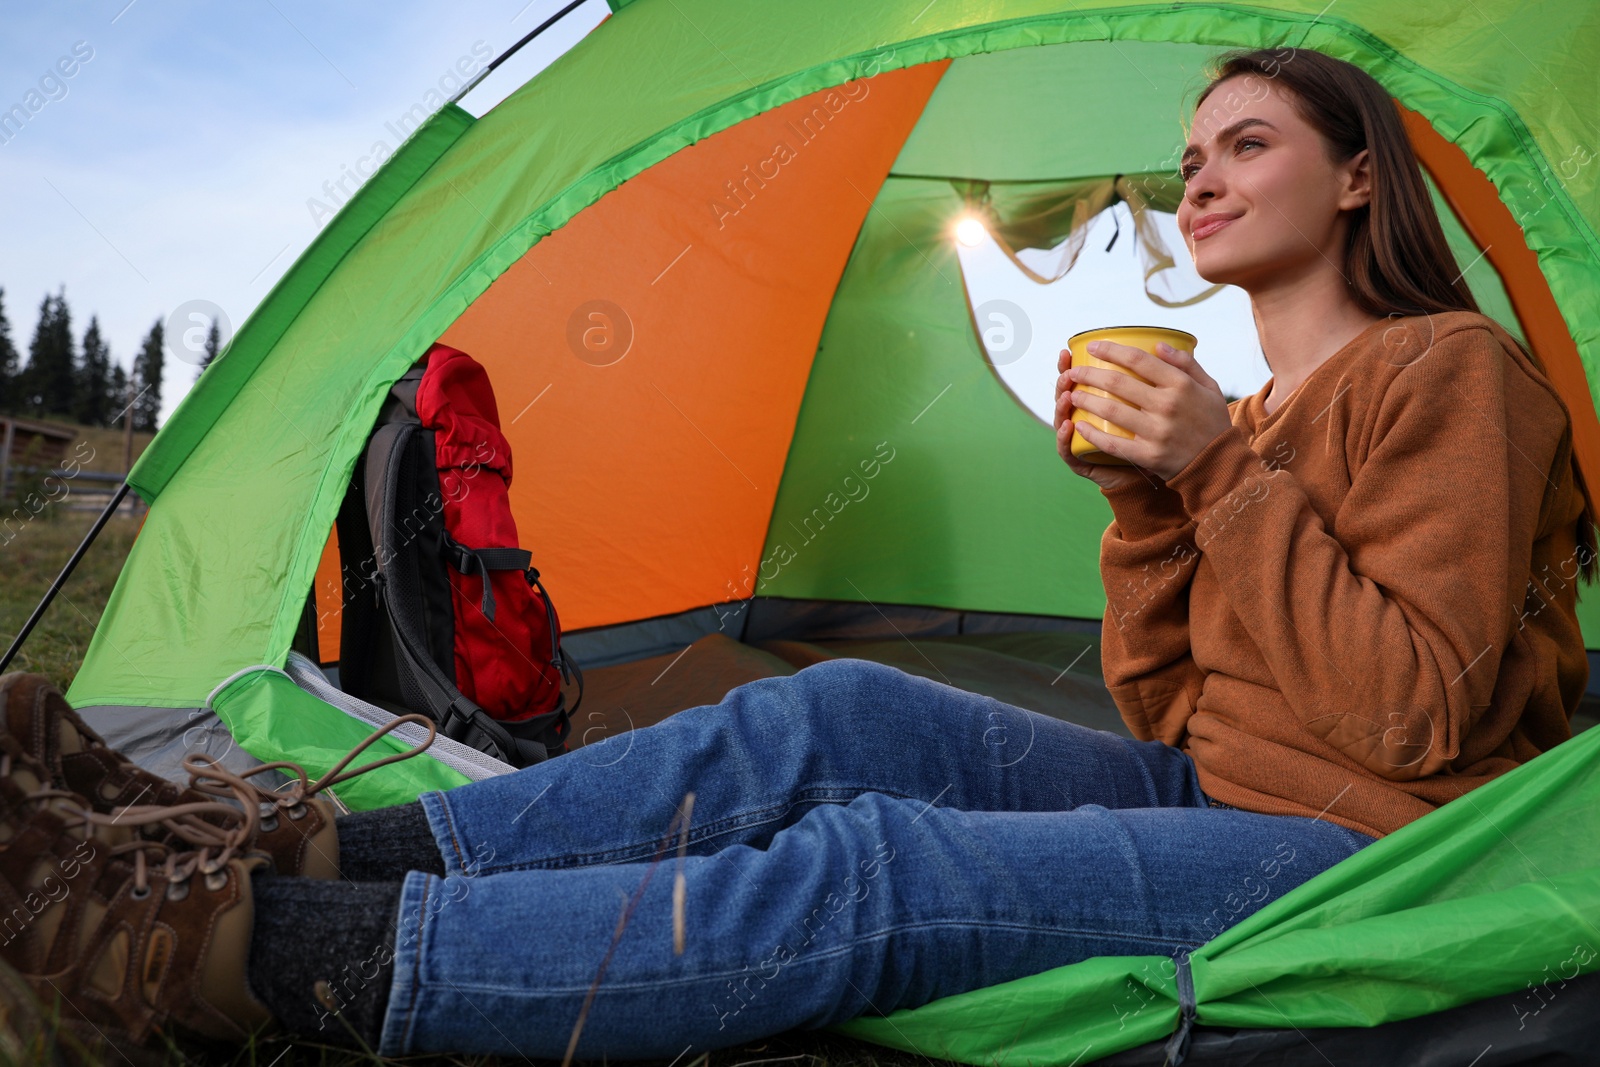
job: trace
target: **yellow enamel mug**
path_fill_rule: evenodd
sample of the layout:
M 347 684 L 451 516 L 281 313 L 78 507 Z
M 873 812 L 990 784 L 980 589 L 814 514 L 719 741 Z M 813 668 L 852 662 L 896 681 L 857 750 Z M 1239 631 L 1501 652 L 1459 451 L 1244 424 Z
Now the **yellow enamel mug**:
M 1071 367 L 1099 367 L 1129 375 L 1146 384 L 1150 384 L 1147 380 L 1117 364 L 1097 358 L 1088 352 L 1087 345 L 1095 341 L 1107 341 L 1140 349 L 1153 355 L 1157 343 L 1164 342 L 1173 348 L 1193 352 L 1197 341 L 1193 335 L 1181 330 L 1152 326 L 1114 326 L 1094 329 L 1075 334 L 1068 339 L 1067 346 L 1071 354 Z M 1131 465 L 1126 459 L 1106 454 L 1096 447 L 1084 436 L 1074 431 L 1070 447 L 1073 455 L 1087 462 L 1109 465 Z M 1134 435 L 1086 409 L 1073 408 L 1071 417 L 1075 421 L 1080 420 L 1104 432 L 1132 440 Z M 1114 396 L 1104 390 L 1079 382 L 1076 387 L 1090 394 L 1105 397 Z M 1122 397 L 1113 398 L 1137 408 Z

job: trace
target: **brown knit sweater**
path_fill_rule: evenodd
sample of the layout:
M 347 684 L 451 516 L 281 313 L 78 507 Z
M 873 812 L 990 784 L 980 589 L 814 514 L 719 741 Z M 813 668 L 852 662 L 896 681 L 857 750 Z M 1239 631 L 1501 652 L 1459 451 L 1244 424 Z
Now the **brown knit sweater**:
M 1456 312 L 1385 320 L 1365 330 L 1320 366 L 1269 416 L 1263 406 L 1272 383 L 1230 405 L 1232 424 L 1165 485 L 1143 481 L 1105 493 L 1116 517 L 1102 538 L 1101 565 L 1107 599 L 1102 652 L 1105 681 L 1131 731 L 1189 752 L 1208 795 L 1246 811 L 1322 818 L 1374 836 L 1383 836 L 1570 737 L 1569 720 L 1587 683 L 1588 663 L 1575 611 L 1576 573 L 1589 554 L 1575 540 L 1584 496 L 1574 473 L 1568 408 L 1545 376 L 1497 323 L 1480 314 Z

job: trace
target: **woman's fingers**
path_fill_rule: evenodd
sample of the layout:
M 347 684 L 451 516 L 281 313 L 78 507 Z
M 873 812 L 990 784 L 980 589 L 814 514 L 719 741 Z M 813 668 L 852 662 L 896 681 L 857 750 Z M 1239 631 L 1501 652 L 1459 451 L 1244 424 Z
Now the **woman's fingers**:
M 1125 440 L 1099 430 L 1085 421 L 1080 424 L 1075 422 L 1074 429 L 1099 450 L 1108 454 L 1114 454 L 1113 450 L 1115 446 L 1108 447 L 1109 440 Z
M 1058 455 L 1074 470 L 1078 472 L 1082 461 L 1071 453 L 1071 443 L 1075 428 L 1071 419 L 1058 419 L 1056 430 L 1056 439 Z
M 1183 371 L 1196 381 L 1220 393 L 1220 386 L 1198 362 L 1190 350 L 1175 349 L 1163 344 L 1157 346 L 1158 352 L 1172 365 Z
M 1055 396 L 1054 413 L 1054 425 L 1059 428 L 1066 411 L 1070 410 L 1072 406 L 1071 393 L 1072 383 L 1062 381 L 1058 379 Z
M 1153 405 L 1158 395 L 1157 389 L 1123 372 L 1093 367 L 1079 367 L 1072 372 L 1077 380 L 1067 380 L 1066 391 L 1084 386 L 1090 386 L 1104 391 L 1134 407 L 1147 408 Z M 1094 395 L 1084 392 L 1082 396 L 1087 397 Z M 1095 414 L 1104 414 L 1097 410 Z
M 1065 393 L 1058 403 L 1057 414 L 1058 420 L 1066 416 L 1062 409 L 1062 404 L 1071 404 L 1074 408 L 1094 414 L 1134 434 L 1149 433 L 1150 425 L 1146 413 L 1115 398 L 1101 397 L 1085 391 L 1079 391 L 1074 401 L 1074 393 Z
M 1169 384 L 1175 380 L 1172 376 L 1173 367 L 1165 359 L 1135 347 L 1107 341 L 1100 341 L 1089 344 L 1090 354 L 1105 361 L 1127 369 L 1151 382 L 1158 384 Z
M 1070 422 L 1074 411 L 1083 405 L 1074 402 L 1072 391 L 1069 389 L 1058 394 L 1056 401 L 1054 414 L 1056 427 L 1060 427 L 1066 422 Z M 1085 393 L 1083 398 L 1088 398 Z

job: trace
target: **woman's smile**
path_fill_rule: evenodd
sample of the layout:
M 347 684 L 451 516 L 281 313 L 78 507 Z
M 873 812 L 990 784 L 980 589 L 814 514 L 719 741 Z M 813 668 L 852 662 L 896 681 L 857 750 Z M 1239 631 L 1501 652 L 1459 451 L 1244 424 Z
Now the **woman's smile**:
M 1196 241 L 1202 240 L 1212 235 L 1242 215 L 1242 211 L 1237 213 L 1213 213 L 1203 216 L 1196 221 L 1191 236 Z

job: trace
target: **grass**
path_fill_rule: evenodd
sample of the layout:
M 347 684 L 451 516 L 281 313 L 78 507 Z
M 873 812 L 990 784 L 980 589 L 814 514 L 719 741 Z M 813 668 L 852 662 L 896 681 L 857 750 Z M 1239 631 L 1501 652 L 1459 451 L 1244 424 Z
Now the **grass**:
M 52 1048 L 43 1044 L 51 1021 L 35 1012 L 23 1013 L 10 1043 L 0 1037 L 0 1061 L 13 1067 L 86 1067 L 113 1063 L 129 1067 L 377 1067 L 508 1067 L 512 1064 L 535 1062 L 559 1065 L 558 1059 L 536 1061 L 489 1056 L 437 1055 L 382 1058 L 370 1053 L 310 1042 L 281 1039 L 255 1039 L 240 1047 L 156 1039 L 144 1048 L 114 1048 L 93 1040 L 81 1042 L 68 1035 Z M 820 1031 L 793 1031 L 783 1034 L 688 1057 L 625 1061 L 645 1067 L 747 1067 L 780 1063 L 796 1067 L 943 1067 L 946 1063 Z M 606 1061 L 574 1061 L 573 1067 L 607 1067 Z
M 676 1067 L 737 1067 L 781 1061 L 792 1067 L 910 1067 L 944 1063 L 923 1057 L 822 1032 L 793 1031 L 783 1034 L 716 1051 L 683 1058 Z M 358 1064 L 388 1063 L 432 1067 L 495 1067 L 528 1061 L 491 1057 L 412 1057 L 378 1061 L 366 1056 L 354 1056 L 346 1050 L 268 1042 L 255 1049 L 255 1060 L 239 1059 L 225 1062 L 231 1067 L 255 1066 L 273 1067 L 354 1067 Z M 669 1067 L 673 1061 L 666 1056 L 658 1060 L 627 1061 Z M 605 1067 L 600 1061 L 574 1061 L 586 1067 Z M 282 1062 L 273 1065 L 273 1056 L 284 1055 Z M 198 1062 L 195 1067 L 212 1067 Z
M 311 1042 L 269 1038 L 252 1040 L 238 1047 L 158 1038 L 141 1048 L 109 1046 L 89 1035 L 89 1041 L 78 1040 L 73 1034 L 55 1034 L 48 1012 L 41 1012 L 14 971 L 0 982 L 4 1026 L 0 1026 L 0 1062 L 10 1067 L 86 1067 L 113 1064 L 134 1067 L 356 1067 L 394 1065 L 408 1067 L 499 1067 L 531 1062 L 559 1064 L 557 1059 L 534 1061 L 490 1056 L 438 1055 L 380 1058 L 371 1053 Z M 628 1061 L 646 1067 L 746 1067 L 781 1063 L 794 1067 L 941 1067 L 946 1063 L 820 1031 L 791 1032 L 689 1057 Z M 605 1061 L 574 1061 L 574 1067 L 606 1067 Z
M 0 1062 L 27 1067 L 74 1063 L 113 1063 L 157 1067 L 356 1067 L 379 1062 L 431 1067 L 485 1067 L 526 1061 L 490 1057 L 438 1056 L 380 1060 L 366 1054 L 307 1041 L 263 1040 L 236 1049 L 171 1043 L 144 1054 L 128 1049 L 126 1058 L 105 1049 L 72 1055 L 70 1038 L 44 1044 L 39 1040 L 49 1023 L 23 1002 L 29 997 L 24 982 L 0 967 Z M 138 520 L 118 517 L 108 523 L 9 669 L 42 673 L 63 689 L 70 685 L 137 532 Z M 7 646 L 94 521 L 95 513 L 72 511 L 53 503 L 36 517 L 0 527 L 0 638 Z M 678 1067 L 783 1062 L 794 1067 L 916 1067 L 936 1062 L 923 1057 L 816 1031 L 797 1031 L 684 1060 Z
M 30 421 L 47 423 L 73 432 L 78 436 L 66 446 L 66 460 L 75 460 L 83 470 L 101 473 L 125 473 L 124 458 L 124 431 L 119 427 L 106 428 L 90 427 L 62 418 L 33 418 L 29 416 Z M 136 461 L 155 435 L 147 432 L 134 432 L 133 437 L 132 457 Z M 79 447 L 85 442 L 93 452 L 86 455 Z
M 8 670 L 42 673 L 65 690 L 74 677 L 137 531 L 137 520 L 121 516 L 111 519 Z M 8 645 L 94 521 L 95 513 L 65 510 L 63 501 L 47 506 L 39 515 L 16 519 L 14 507 L 8 504 L 0 513 L 0 542 L 0 638 Z
M 122 429 L 95 428 L 72 425 L 78 434 L 78 439 L 68 446 L 68 455 L 73 456 L 80 441 L 85 442 L 94 450 L 92 457 L 81 461 L 83 469 L 94 472 L 123 474 L 124 436 Z M 149 433 L 135 433 L 132 452 L 134 460 L 138 459 L 154 435 Z
M 42 471 L 36 475 L 17 474 L 11 499 L 0 500 L 0 638 L 7 647 L 109 499 L 110 485 L 45 477 Z M 135 537 L 140 520 L 121 513 L 108 523 L 64 590 L 8 669 L 43 673 L 64 690 L 70 685 Z M 68 445 L 62 465 L 98 473 L 123 474 L 124 436 L 121 430 L 87 427 L 59 420 L 41 420 L 75 431 L 78 439 Z M 135 433 L 132 452 L 136 460 L 154 435 Z

